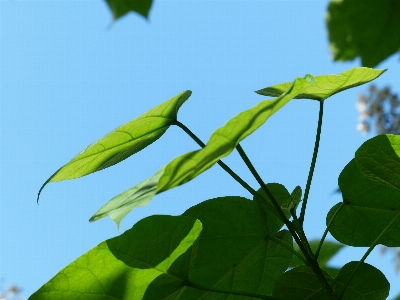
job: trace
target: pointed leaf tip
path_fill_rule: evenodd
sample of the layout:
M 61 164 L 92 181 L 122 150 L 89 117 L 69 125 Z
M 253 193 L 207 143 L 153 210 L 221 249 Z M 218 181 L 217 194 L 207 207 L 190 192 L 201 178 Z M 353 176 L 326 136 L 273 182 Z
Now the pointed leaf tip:
M 47 183 L 52 182 L 78 178 L 114 165 L 124 160 L 130 156 L 142 150 L 160 138 L 166 131 L 176 121 L 178 110 L 191 95 L 192 91 L 186 90 L 161 104 L 155 107 L 138 117 L 122 125 L 101 138 L 87 147 L 66 164 L 54 173 L 43 185 L 39 191 L 39 195 Z

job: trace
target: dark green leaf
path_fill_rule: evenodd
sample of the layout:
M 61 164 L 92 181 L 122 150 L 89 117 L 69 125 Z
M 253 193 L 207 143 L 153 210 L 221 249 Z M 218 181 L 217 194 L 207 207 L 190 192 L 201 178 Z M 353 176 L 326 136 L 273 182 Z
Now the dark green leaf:
M 350 282 L 343 295 L 342 300 L 384 300 L 389 296 L 390 285 L 383 273 L 371 265 L 362 262 L 361 265 Z M 333 291 L 338 295 L 341 295 L 344 288 L 350 279 L 359 262 L 355 261 L 352 261 L 343 266 L 334 281 Z
M 291 196 L 287 190 L 283 185 L 276 183 L 268 183 L 267 186 L 270 191 L 280 206 L 284 213 L 289 219 L 290 215 L 290 209 L 294 204 Z M 266 224 L 266 230 L 271 234 L 275 234 L 280 230 L 284 223 L 272 212 L 261 205 L 261 209 L 263 214 L 265 214 Z M 256 192 L 265 198 L 272 205 L 270 198 L 266 194 L 262 188 L 261 188 Z M 254 203 L 256 202 L 255 197 L 253 199 Z
M 315 77 L 315 84 L 307 86 L 301 93 L 294 97 L 296 99 L 305 99 L 324 100 L 331 96 L 344 90 L 364 84 L 373 80 L 381 75 L 381 74 L 387 70 L 377 70 L 366 68 L 355 67 L 338 75 L 323 75 Z M 280 95 L 288 89 L 292 83 L 288 82 L 281 84 L 279 84 L 256 91 L 256 93 L 267 96 L 271 96 L 275 97 Z
M 400 136 L 389 134 L 387 135 L 380 135 L 366 141 L 356 152 L 355 157 L 355 161 L 359 169 L 364 176 L 372 180 L 396 189 L 400 190 Z
M 276 284 L 273 292 L 273 296 L 278 298 L 290 300 L 328 300 L 330 299 L 322 287 L 316 276 L 310 268 L 304 265 L 302 265 L 288 271 L 281 276 Z M 333 281 L 330 275 L 326 273 L 324 275 L 330 285 Z
M 362 175 L 353 158 L 343 170 L 339 177 L 339 185 L 343 195 L 344 204 L 332 222 L 330 229 L 331 234 L 340 242 L 352 246 L 370 246 L 380 234 L 384 234 L 378 243 L 388 246 L 400 246 L 400 208 L 400 190 L 399 190 L 369 179 Z M 329 211 L 327 218 L 328 225 L 334 214 L 341 204 L 339 203 Z M 392 221 L 395 222 L 390 228 L 388 227 Z
M 331 51 L 335 60 L 354 60 L 357 56 L 361 58 L 363 66 L 369 67 L 373 67 L 400 49 L 400 9 L 400 2 L 397 0 L 382 0 L 376 1 L 354 0 L 332 0 L 328 6 L 327 21 Z
M 251 200 L 240 197 L 224 197 L 206 201 L 187 210 L 183 215 L 199 219 L 205 227 L 198 241 L 198 247 L 189 279 L 197 284 L 228 290 L 244 291 L 264 295 L 271 295 L 275 282 L 288 267 L 294 255 L 287 249 L 270 239 L 269 234 L 265 229 Z M 272 236 L 279 240 L 288 248 L 292 249 L 292 238 L 289 232 L 285 230 Z
M 132 121 L 126 123 L 112 131 L 97 141 L 88 146 L 54 174 L 44 183 L 39 192 L 39 195 L 44 186 L 49 182 L 62 181 L 62 180 L 78 178 L 106 168 L 118 163 L 143 149 L 161 137 L 173 122 L 176 121 L 178 111 L 181 106 L 191 95 L 191 91 L 185 91 L 148 111 Z
M 140 221 L 122 235 L 106 241 L 100 244 L 79 258 L 61 271 L 28 299 L 35 300 L 58 299 L 95 300 L 124 299 L 141 299 L 150 283 L 159 276 L 167 272 L 171 265 L 192 246 L 198 237 L 202 229 L 200 221 L 188 217 L 156 216 L 151 216 Z
M 107 3 L 113 15 L 113 19 L 115 20 L 123 16 L 129 12 L 135 12 L 141 15 L 147 19 L 152 4 L 152 0 L 106 0 Z
M 335 277 L 339 271 L 339 269 L 327 266 L 329 262 L 333 257 L 333 256 L 345 246 L 336 242 L 328 241 L 324 241 L 319 254 L 318 259 L 319 266 L 325 271 L 333 277 Z M 294 256 L 290 266 L 295 267 L 305 264 L 296 256 Z M 319 244 L 319 240 L 310 240 L 309 243 L 312 251 L 315 253 L 317 249 Z M 294 244 L 294 250 L 302 256 L 304 257 L 300 249 L 297 244 Z

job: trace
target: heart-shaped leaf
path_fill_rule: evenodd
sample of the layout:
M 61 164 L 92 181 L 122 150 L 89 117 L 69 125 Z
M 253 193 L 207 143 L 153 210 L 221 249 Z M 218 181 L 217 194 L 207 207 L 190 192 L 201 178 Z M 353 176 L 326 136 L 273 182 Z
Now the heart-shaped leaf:
M 103 242 L 79 258 L 62 270 L 29 298 L 30 300 L 61 299 L 73 299 L 82 300 L 91 299 L 96 300 L 119 299 L 142 299 L 150 283 L 159 276 L 167 272 L 171 265 L 194 244 L 202 229 L 201 222 L 190 217 L 152 216 L 140 221 L 122 235 Z
M 39 191 L 38 199 L 41 191 L 48 182 L 62 181 L 62 180 L 78 178 L 106 168 L 118 163 L 148 146 L 162 136 L 165 132 L 176 120 L 178 111 L 181 106 L 191 95 L 191 91 L 185 91 L 146 112 L 137 118 L 120 126 L 86 148 L 77 155 L 69 162 L 53 174 L 43 185 Z
M 279 279 L 274 288 L 273 296 L 281 299 L 294 300 L 326 300 L 330 299 L 326 293 L 323 289 L 315 274 L 309 267 L 303 265 L 292 269 L 283 274 Z M 323 273 L 329 284 L 331 284 L 333 280 L 330 275 L 323 271 Z
M 123 16 L 129 12 L 135 12 L 141 15 L 147 19 L 152 4 L 152 0 L 106 0 L 107 3 L 113 15 L 113 19 L 115 20 Z
M 374 181 L 364 176 L 359 169 L 354 159 L 343 169 L 339 177 L 339 184 L 342 194 L 344 203 L 337 203 L 329 212 L 327 218 L 327 225 L 332 220 L 329 231 L 339 242 L 353 246 L 371 246 L 376 239 L 382 234 L 379 243 L 390 247 L 400 246 L 400 204 L 400 190 L 388 186 L 377 181 Z M 389 168 L 392 163 L 389 159 L 388 165 L 380 166 Z
M 380 300 L 387 299 L 388 295 L 389 295 L 390 285 L 383 273 L 374 267 L 366 263 L 362 263 L 354 275 L 349 284 L 348 283 L 354 271 L 360 262 L 352 261 L 343 266 L 334 281 L 333 290 L 338 295 L 342 295 L 344 287 L 348 284 L 348 285 L 341 299 L 344 300 L 355 300 L 359 299 L 368 300 Z
M 296 99 L 305 99 L 324 100 L 331 96 L 344 90 L 364 84 L 373 80 L 381 75 L 381 74 L 387 70 L 377 70 L 366 68 L 355 67 L 338 75 L 323 75 L 315 77 L 315 84 L 307 86 L 301 93 L 294 97 Z M 259 95 L 271 96 L 275 97 L 280 95 L 288 89 L 292 83 L 287 82 L 285 83 L 279 84 L 256 91 Z
M 355 161 L 359 169 L 364 176 L 372 180 L 396 189 L 400 190 L 400 135 L 386 134 L 388 135 L 380 135 L 366 141 L 356 152 L 355 157 Z
M 361 57 L 362 65 L 368 67 L 373 67 L 385 59 L 399 50 L 400 46 L 400 9 L 400 2 L 396 0 L 364 1 L 363 0 L 338 0 L 329 2 L 327 17 L 327 26 L 329 34 L 330 46 L 334 60 L 352 60 L 357 57 Z

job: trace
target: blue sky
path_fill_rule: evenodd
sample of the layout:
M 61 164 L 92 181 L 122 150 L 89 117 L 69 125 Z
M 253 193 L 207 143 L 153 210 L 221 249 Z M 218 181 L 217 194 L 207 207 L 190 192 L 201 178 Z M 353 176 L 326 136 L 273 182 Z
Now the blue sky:
M 21 285 L 26 298 L 73 260 L 101 242 L 118 234 L 116 225 L 108 218 L 92 223 L 87 222 L 94 212 L 115 195 L 151 176 L 161 167 L 180 154 L 197 149 L 197 145 L 178 128 L 171 128 L 159 141 L 125 161 L 113 167 L 76 180 L 49 184 L 43 191 L 39 205 L 35 203 L 37 192 L 46 179 L 82 149 L 109 131 L 184 90 L 193 90 L 192 96 L 180 109 L 178 119 L 205 141 L 215 129 L 226 123 L 231 117 L 265 99 L 253 91 L 310 73 L 316 75 L 342 72 L 361 63 L 357 60 L 350 63 L 335 63 L 331 60 L 324 20 L 328 1 L 267 1 L 155 1 L 148 21 L 132 13 L 113 23 L 105 1 L 21 1 L 0 0 L 1 193 L 1 238 L 0 275 L 6 282 Z M 241 144 L 266 182 L 277 182 L 285 185 L 290 192 L 298 184 L 304 190 L 313 148 L 318 115 L 318 102 L 309 100 L 293 100 Z M 332 192 L 337 188 L 337 176 L 354 155 L 355 150 L 369 137 L 356 132 L 357 118 L 355 103 L 358 94 L 366 91 L 366 85 L 333 96 L 326 101 L 320 149 L 304 227 L 309 238 L 320 238 L 325 228 L 325 218 L 329 209 L 341 199 Z M 159 195 L 147 206 L 133 211 L 122 221 L 121 233 L 140 219 L 153 214 L 180 214 L 192 205 L 211 198 L 227 195 L 251 196 L 216 166 L 188 184 Z M 390 255 L 382 256 L 376 249 L 366 261 L 381 269 L 392 284 L 392 297 L 400 290 Z M 390 69 L 375 82 L 379 86 L 390 85 L 399 88 L 398 57 L 392 57 L 377 67 Z M 257 189 L 257 183 L 234 152 L 225 162 Z M 366 248 L 347 248 L 332 262 L 338 266 L 352 260 L 359 260 Z

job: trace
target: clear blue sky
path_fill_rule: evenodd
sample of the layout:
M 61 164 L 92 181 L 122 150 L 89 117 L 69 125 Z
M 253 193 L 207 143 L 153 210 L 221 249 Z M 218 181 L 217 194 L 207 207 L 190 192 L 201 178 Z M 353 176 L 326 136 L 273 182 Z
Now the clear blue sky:
M 335 63 L 331 60 L 324 20 L 328 1 L 203 1 L 155 1 L 148 21 L 133 13 L 113 23 L 105 1 L 36 1 L 0 0 L 0 31 L 1 162 L 1 243 L 0 274 L 7 282 L 21 285 L 26 298 L 73 260 L 101 242 L 118 234 L 116 226 L 108 217 L 92 224 L 87 221 L 95 211 L 115 195 L 152 175 L 161 167 L 180 154 L 197 149 L 197 145 L 178 128 L 171 128 L 158 142 L 116 166 L 76 180 L 50 184 L 43 190 L 39 207 L 36 203 L 37 191 L 46 179 L 87 145 L 111 130 L 180 92 L 190 88 L 194 94 L 181 108 L 178 119 L 205 141 L 213 131 L 241 111 L 266 98 L 252 92 L 270 85 L 293 80 L 297 75 L 339 73 L 359 64 L 359 60 L 349 63 Z M 297 185 L 305 187 L 314 142 L 318 113 L 318 102 L 309 100 L 293 100 L 254 134 L 241 144 L 266 181 L 283 183 L 290 191 Z M 362 86 L 333 96 L 326 103 L 320 151 L 310 196 L 305 228 L 309 238 L 320 238 L 325 228 L 325 218 L 328 211 L 341 197 L 332 193 L 337 188 L 337 176 L 353 156 L 356 149 L 368 138 L 356 131 L 357 120 L 356 97 L 368 87 Z M 192 205 L 217 196 L 232 195 L 251 196 L 216 166 L 188 184 L 157 196 L 150 205 L 133 211 L 122 222 L 121 233 L 143 217 L 153 214 L 180 214 Z M 382 257 L 376 249 L 367 262 L 381 269 L 392 284 L 392 297 L 398 292 L 400 277 L 396 277 L 390 255 Z M 399 84 L 398 57 L 393 57 L 378 66 L 390 69 L 375 82 L 378 86 Z M 235 153 L 223 160 L 257 189 L 255 181 Z M 338 266 L 352 260 L 360 260 L 365 248 L 348 248 L 333 262 Z

